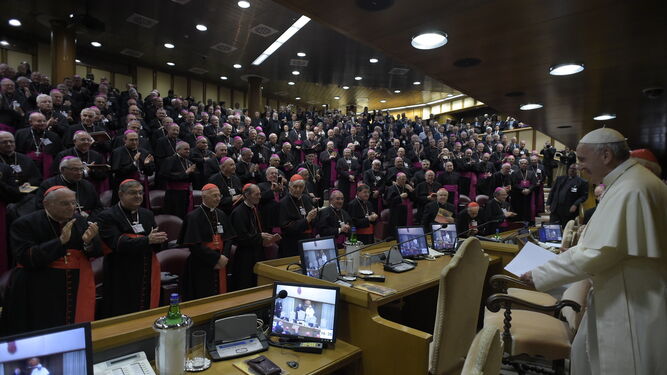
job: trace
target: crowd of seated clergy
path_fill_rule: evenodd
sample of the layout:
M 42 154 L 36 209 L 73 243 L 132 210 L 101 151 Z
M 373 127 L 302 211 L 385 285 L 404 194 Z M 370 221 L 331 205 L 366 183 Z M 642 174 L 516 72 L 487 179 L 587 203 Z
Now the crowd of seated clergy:
M 155 254 L 167 248 L 167 234 L 157 229 L 156 214 L 176 215 L 184 221 L 177 245 L 191 250 L 181 287 L 186 298 L 198 298 L 257 285 L 252 266 L 266 257 L 268 247 L 276 248 L 280 257 L 297 255 L 298 240 L 332 234 L 341 245 L 354 229 L 362 242 L 373 243 L 379 225 L 387 225 L 383 237 L 393 235 L 396 226 L 450 223 L 466 234 L 491 233 L 506 229 L 512 221 L 531 222 L 544 207 L 543 186 L 550 181 L 557 157 L 569 166 L 577 160 L 572 150 L 558 152 L 548 142 L 541 151 L 527 149 L 525 141 L 503 135 L 503 131 L 527 125 L 492 114 L 468 119 L 437 121 L 366 110 L 353 114 L 339 111 L 285 106 L 252 113 L 209 100 L 202 102 L 155 90 L 142 94 L 131 84 L 122 92 L 103 77 L 97 82 L 75 75 L 55 84 L 24 62 L 17 70 L 0 63 L 0 273 L 12 271 L 4 297 L 0 333 L 11 333 L 134 312 L 158 306 L 160 265 Z M 90 261 L 104 256 L 103 298 L 97 303 Z M 150 206 L 150 191 L 164 190 L 164 203 L 158 210 Z M 202 192 L 202 205 L 194 205 L 193 190 Z M 477 196 L 488 196 L 488 203 L 474 203 Z M 230 265 L 232 245 L 237 249 Z

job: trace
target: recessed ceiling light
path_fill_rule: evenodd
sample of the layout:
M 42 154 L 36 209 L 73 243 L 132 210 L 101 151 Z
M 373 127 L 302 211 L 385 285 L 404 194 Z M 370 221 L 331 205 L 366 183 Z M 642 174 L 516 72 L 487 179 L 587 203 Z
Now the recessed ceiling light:
M 593 118 L 597 121 L 602 121 L 611 120 L 616 118 L 616 116 L 615 114 L 611 114 L 605 113 L 606 114 L 601 114 Z
M 75 59 L 76 64 L 77 63 L 81 63 L 81 60 L 77 59 Z
M 10 19 L 8 22 L 10 26 L 16 27 L 20 27 L 22 24 L 20 20 L 16 19 Z
M 220 79 L 222 80 L 226 80 L 229 78 L 226 76 L 220 76 Z
M 74 18 L 75 15 L 72 13 L 70 13 L 69 16 L 69 18 Z
M 432 49 L 440 47 L 445 45 L 448 41 L 447 34 L 437 31 L 431 32 L 423 33 L 412 38 L 411 44 L 414 48 L 424 50 Z
M 292 71 L 292 75 L 298 76 L 299 74 L 300 76 L 300 72 L 295 70 L 296 71 Z
M 295 82 L 291 81 L 290 82 L 289 80 L 288 85 L 293 86 L 291 85 L 295 85 Z
M 298 52 L 297 55 L 299 57 L 306 57 L 306 53 L 302 52 Z
M 236 69 L 238 69 L 242 68 L 242 65 L 241 64 L 235 64 L 232 66 Z
M 359 81 L 363 79 L 361 76 L 357 76 L 353 78 L 357 81 Z
M 102 44 L 96 41 L 94 41 L 90 43 L 93 47 L 97 47 L 98 48 L 102 46 Z
M 380 100 L 380 103 L 384 103 L 388 102 L 384 99 Z
M 395 92 L 397 94 L 401 92 L 401 90 L 394 90 L 394 94 Z
M 341 98 L 338 96 L 334 96 L 335 101 L 336 100 L 339 100 Z
M 520 109 L 525 111 L 530 110 L 538 109 L 543 107 L 543 105 L 542 104 L 534 103 L 529 103 L 520 106 Z
M 556 76 L 562 76 L 575 74 L 580 72 L 584 70 L 584 64 L 568 63 L 560 64 L 549 67 L 549 74 Z
M 301 100 L 301 97 L 296 97 L 295 100 Z
M 171 43 L 164 43 L 164 47 L 170 49 L 176 48 L 175 47 L 175 45 Z
M 197 24 L 196 27 L 197 30 L 202 31 L 207 31 L 207 26 L 206 26 L 202 24 Z
M 375 64 L 376 62 L 377 64 L 379 60 L 376 58 L 371 58 L 370 57 L 369 62 Z
M 175 63 L 171 62 L 170 62 L 165 63 L 169 66 L 175 66 Z
M 413 82 L 413 85 L 419 85 L 422 83 L 420 81 L 417 81 Z
M 326 107 L 327 105 L 326 104 L 322 104 L 322 107 Z
M 250 7 L 250 3 L 249 1 L 241 0 L 242 1 L 238 1 L 237 5 L 241 8 L 243 8 L 245 9 Z
M 343 86 L 341 87 L 345 90 L 347 90 L 351 87 L 347 86 Z
M 8 46 L 11 44 L 5 40 L 1 40 L 0 43 L 0 45 L 4 46 Z
M 262 64 L 265 60 L 285 43 L 310 21 L 310 18 L 306 16 L 301 16 L 298 20 L 293 23 L 284 33 L 280 35 L 276 41 L 274 42 L 255 59 L 252 63 L 252 65 L 258 65 Z

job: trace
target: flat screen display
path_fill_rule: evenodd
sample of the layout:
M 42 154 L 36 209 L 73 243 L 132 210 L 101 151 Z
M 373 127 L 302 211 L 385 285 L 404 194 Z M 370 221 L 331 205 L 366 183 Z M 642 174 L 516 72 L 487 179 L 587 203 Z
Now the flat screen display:
M 550 224 L 548 225 L 544 225 L 538 229 L 539 238 L 541 242 L 562 242 L 562 233 L 560 225 L 556 224 Z
M 399 248 L 401 255 L 406 258 L 411 258 L 429 255 L 428 247 L 423 227 L 419 226 L 413 226 L 409 227 L 397 227 L 397 239 L 400 244 Z
M 7 374 L 46 374 L 93 375 L 92 349 L 89 323 L 78 324 L 58 327 L 41 331 L 36 331 L 14 336 L 0 338 L 0 373 Z
M 320 278 L 320 273 L 323 266 L 328 261 L 337 257 L 336 245 L 333 237 L 322 237 L 320 238 L 300 241 L 299 246 L 299 251 L 303 273 L 314 278 Z M 337 260 L 331 262 L 336 264 L 336 270 L 339 271 Z
M 451 250 L 455 249 L 457 242 L 457 233 L 455 224 L 449 224 L 444 226 L 444 229 L 442 224 L 432 224 L 431 231 L 432 229 L 432 249 L 440 251 Z
M 317 286 L 313 285 L 281 282 L 275 282 L 273 292 L 274 298 L 284 289 L 287 293 L 287 297 L 276 299 L 274 303 L 271 326 L 271 334 L 278 336 L 306 341 L 329 342 L 333 343 L 336 339 L 336 329 L 339 292 L 339 287 Z

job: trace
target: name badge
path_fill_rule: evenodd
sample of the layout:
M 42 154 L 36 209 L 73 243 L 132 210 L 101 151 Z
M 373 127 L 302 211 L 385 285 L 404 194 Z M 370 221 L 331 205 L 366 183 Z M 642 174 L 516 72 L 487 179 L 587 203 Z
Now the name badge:
M 375 180 L 378 181 L 382 180 L 381 179 L 381 177 L 379 176 L 375 176 Z
M 476 228 L 477 226 L 477 222 L 476 220 L 472 220 L 470 223 L 470 227 Z
M 13 170 L 15 173 L 21 173 L 22 171 L 22 169 L 20 165 L 16 164 L 17 165 L 12 165 L 10 166 Z
M 138 223 L 140 224 L 135 224 L 131 226 L 134 233 L 137 234 L 143 233 L 145 232 L 142 224 Z
M 578 187 L 574 186 L 571 188 L 571 192 L 573 193 L 577 193 L 578 191 Z
M 351 164 L 351 160 L 346 160 L 347 165 L 348 164 Z
M 235 189 L 233 188 L 228 188 L 229 194 L 232 196 L 236 195 Z
M 220 224 L 218 224 L 216 230 L 217 233 L 219 234 L 223 234 L 224 232 L 223 226 Z
M 47 138 L 42 138 L 41 141 L 44 146 L 48 146 L 48 145 L 52 144 L 51 140 Z
M 300 213 L 302 216 L 306 216 L 306 211 L 304 207 L 300 207 Z

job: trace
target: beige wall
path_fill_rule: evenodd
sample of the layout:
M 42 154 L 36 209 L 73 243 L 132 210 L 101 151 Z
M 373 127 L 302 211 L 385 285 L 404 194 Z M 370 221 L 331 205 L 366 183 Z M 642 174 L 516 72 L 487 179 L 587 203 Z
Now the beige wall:
M 91 73 L 94 74 L 94 81 L 96 82 L 100 82 L 101 78 L 105 78 L 110 79 L 111 75 L 111 72 L 107 70 L 103 70 L 95 68 L 91 68 Z
M 157 76 L 157 87 L 156 87 L 160 93 L 161 96 L 167 96 L 168 91 L 171 89 L 171 74 L 166 73 L 157 71 Z M 146 95 L 146 92 L 141 94 Z
M 76 74 L 82 77 L 85 77 L 87 73 L 87 67 L 84 65 L 80 64 L 76 64 L 75 67 L 75 74 Z
M 187 78 L 182 76 L 174 76 L 174 94 L 180 96 L 187 96 Z
M 51 78 L 52 74 L 52 67 L 50 45 L 42 43 L 38 43 L 38 65 L 36 68 L 36 70 L 45 75 Z M 35 67 L 32 68 L 35 69 Z
M 203 90 L 203 85 L 202 81 L 193 79 L 191 79 L 190 82 L 190 96 L 196 100 L 197 101 L 201 101 L 203 96 L 202 94 Z
M 12 68 L 16 69 L 19 64 L 24 61 L 28 62 L 32 68 L 33 62 L 33 56 L 30 54 L 11 50 L 7 50 L 7 62 Z
M 114 74 L 114 79 L 113 86 L 117 88 L 121 91 L 125 91 L 128 83 L 134 83 L 132 78 L 131 76 L 118 73 Z
M 136 85 L 139 92 L 144 96 L 148 93 L 153 90 L 153 70 L 148 68 L 141 67 L 137 67 L 137 81 Z
M 220 90 L 219 101 L 223 101 L 225 102 L 227 107 L 231 106 L 231 89 L 227 87 L 220 87 Z
M 207 83 L 206 86 L 206 100 L 207 102 L 210 98 L 215 104 L 218 100 L 218 92 L 217 85 L 211 83 Z

